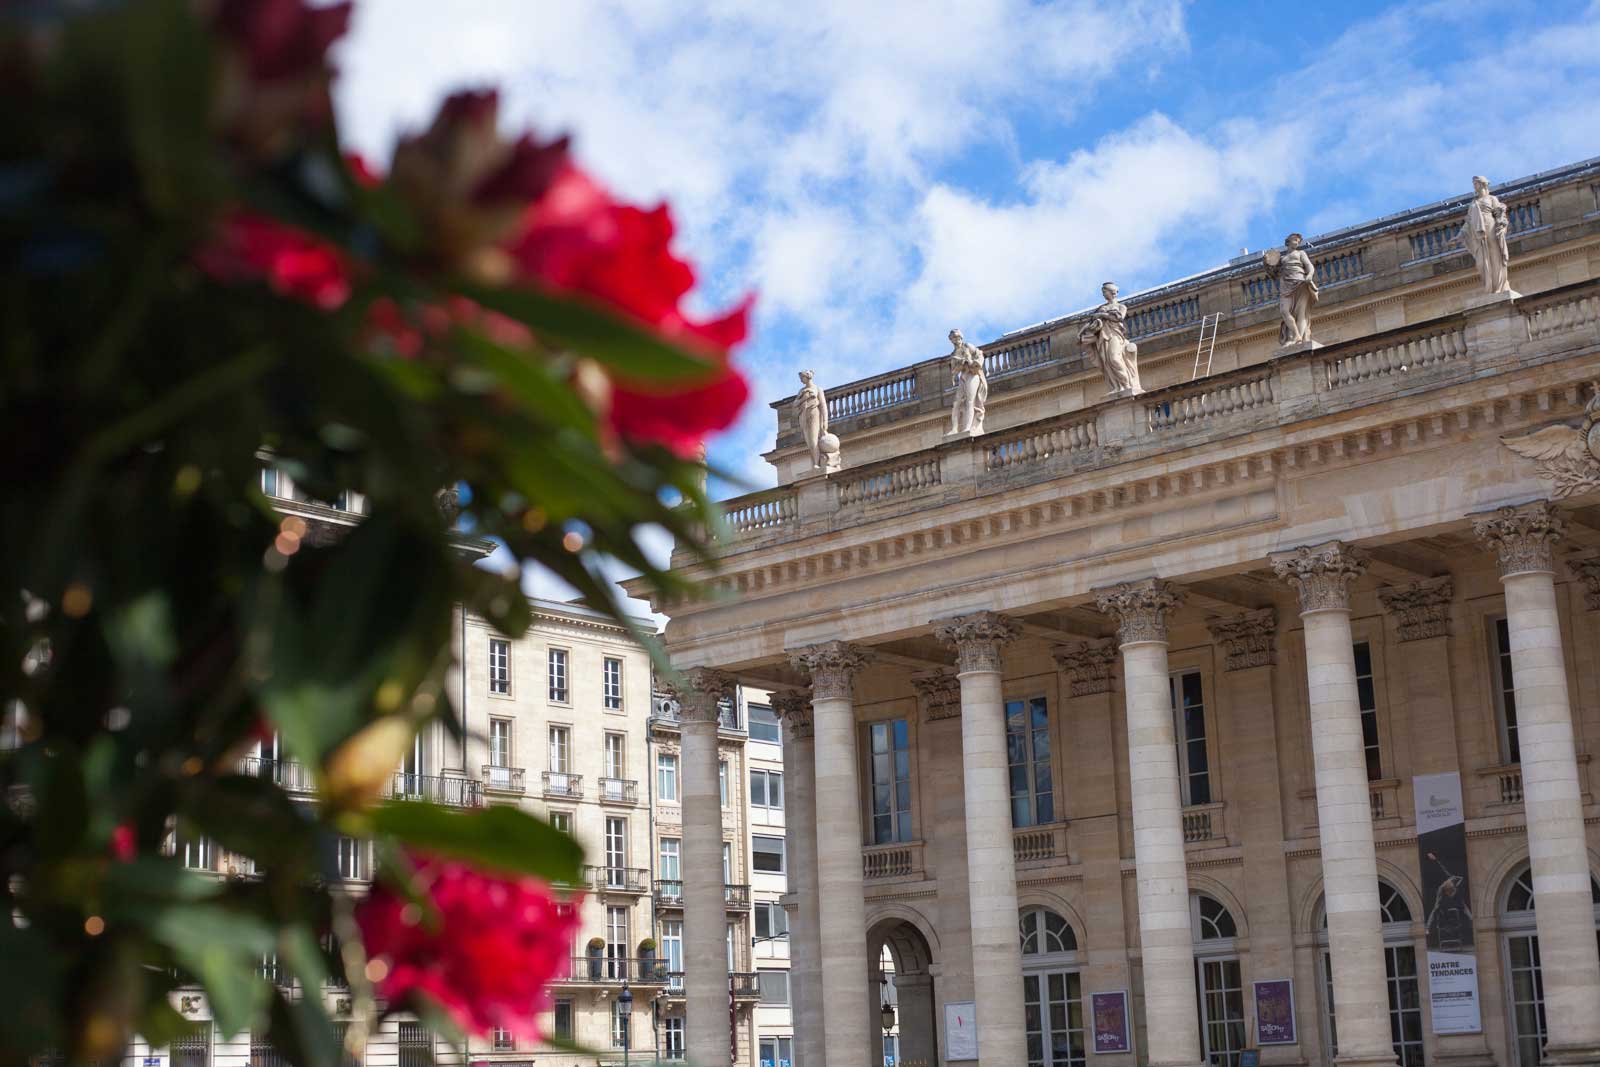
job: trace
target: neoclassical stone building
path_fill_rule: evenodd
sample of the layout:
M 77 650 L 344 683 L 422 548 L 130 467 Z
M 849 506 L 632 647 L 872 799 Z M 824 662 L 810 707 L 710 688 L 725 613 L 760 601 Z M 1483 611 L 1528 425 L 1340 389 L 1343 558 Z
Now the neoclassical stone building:
M 716 896 L 716 704 L 736 682 L 768 688 L 784 721 L 797 1064 L 854 1067 L 880 1061 L 879 957 L 886 944 L 894 961 L 902 1064 L 1237 1066 L 1249 1047 L 1267 1064 L 1600 1063 L 1600 835 L 1593 753 L 1600 731 L 1600 428 L 1600 159 L 1495 187 L 1476 215 L 1508 229 L 1511 293 L 1493 293 L 1457 240 L 1469 197 L 1383 218 L 1307 242 L 1319 289 L 1308 343 L 1281 346 L 1276 266 L 1251 255 L 1179 283 L 1020 331 L 983 346 L 984 391 L 960 385 L 985 408 L 951 433 L 952 365 L 943 358 L 825 390 L 841 466 L 821 466 L 792 400 L 778 402 L 777 488 L 728 501 L 720 570 L 678 561 L 720 596 L 666 605 L 668 649 L 682 670 L 685 895 Z M 719 1063 L 730 1045 L 722 912 L 685 913 L 688 1055 Z M 1138 346 L 1135 385 L 1110 394 L 1099 358 L 1127 359 L 1118 329 Z

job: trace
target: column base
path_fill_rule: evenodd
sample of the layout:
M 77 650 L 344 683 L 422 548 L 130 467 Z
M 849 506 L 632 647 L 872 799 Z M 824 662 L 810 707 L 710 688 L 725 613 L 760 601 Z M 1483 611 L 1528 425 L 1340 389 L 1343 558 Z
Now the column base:
M 1547 1045 L 1540 1060 L 1541 1066 L 1548 1065 L 1563 1067 L 1593 1067 L 1600 1064 L 1600 1046 L 1573 1046 L 1559 1047 L 1552 1045 Z

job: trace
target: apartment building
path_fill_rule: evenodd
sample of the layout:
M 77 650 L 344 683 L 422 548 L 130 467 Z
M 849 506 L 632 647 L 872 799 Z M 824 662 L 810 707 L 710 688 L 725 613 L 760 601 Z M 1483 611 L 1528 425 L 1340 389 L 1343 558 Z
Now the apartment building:
M 757 1067 L 793 1067 L 793 1018 L 789 968 L 790 964 L 788 915 L 783 898 L 788 890 L 789 857 L 785 816 L 785 783 L 783 771 L 782 728 L 766 691 L 741 687 L 739 698 L 745 710 L 748 734 L 748 802 L 753 912 L 752 948 L 760 997 L 756 1007 Z

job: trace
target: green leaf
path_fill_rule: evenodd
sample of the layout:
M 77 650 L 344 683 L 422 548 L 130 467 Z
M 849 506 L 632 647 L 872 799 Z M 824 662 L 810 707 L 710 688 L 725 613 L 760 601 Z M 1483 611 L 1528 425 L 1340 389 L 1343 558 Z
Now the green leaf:
M 569 836 L 528 813 L 504 805 L 461 812 L 421 803 L 393 802 L 376 808 L 369 818 L 376 833 L 390 835 L 419 850 L 456 858 L 511 874 L 528 874 L 548 881 L 575 884 L 581 880 L 583 857 L 582 847 Z
M 231 774 L 208 783 L 190 796 L 183 812 L 210 837 L 230 851 L 250 856 L 266 869 L 294 866 L 305 867 L 314 862 L 315 824 L 306 815 L 305 810 L 270 780 Z
M 320 996 L 289 1000 L 281 990 L 274 990 L 270 1010 L 268 1036 L 273 1047 L 284 1056 L 286 1061 L 299 1067 L 335 1067 L 340 1061 L 340 1047 Z
M 219 896 L 225 886 L 218 880 L 184 868 L 176 859 L 142 855 L 128 862 L 111 864 L 107 870 L 104 884 L 108 917 L 123 914 L 138 917 L 151 902 L 192 903 Z
M 35 928 L 17 928 L 8 920 L 0 925 L 0 986 L 0 995 L 6 1007 L 0 1014 L 0 1050 L 41 1050 L 52 1045 L 60 1046 L 62 1034 L 58 1007 L 65 1003 L 60 986 L 62 959 L 45 933 Z
M 226 1036 L 260 1024 L 273 988 L 257 971 L 263 959 L 274 947 L 276 938 L 266 921 L 255 915 L 210 904 L 168 908 L 156 916 L 150 927 L 152 935 L 171 949 L 179 962 L 199 978 L 207 993 L 216 1023 Z
M 501 288 L 460 280 L 451 287 L 483 306 L 506 314 L 528 326 L 539 336 L 617 369 L 629 378 L 658 382 L 681 382 L 710 377 L 718 368 L 712 360 L 693 354 L 666 341 L 642 326 L 637 326 L 583 298 L 569 295 L 556 296 L 529 287 Z

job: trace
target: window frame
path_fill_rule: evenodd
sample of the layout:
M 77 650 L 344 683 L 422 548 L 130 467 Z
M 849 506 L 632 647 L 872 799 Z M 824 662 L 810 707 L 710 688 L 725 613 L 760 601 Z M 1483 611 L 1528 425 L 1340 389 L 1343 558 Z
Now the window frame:
M 767 1007 L 789 1007 L 791 1003 L 790 971 L 786 968 L 759 968 L 756 973 L 759 997 L 758 1004 Z M 781 978 L 782 992 L 782 999 L 769 999 L 768 994 L 769 978 L 776 984 Z
M 1520 732 L 1516 702 L 1514 668 L 1510 646 L 1508 614 L 1503 610 L 1485 615 L 1490 690 L 1499 755 L 1505 765 L 1520 765 Z M 1505 650 L 1501 650 L 1499 637 L 1502 626 L 1506 632 Z
M 547 770 L 553 774 L 572 775 L 572 728 L 569 724 L 559 723 L 550 723 L 547 727 Z M 560 766 L 556 766 L 558 753 L 560 757 Z
M 515 719 L 508 716 L 489 716 L 488 748 L 488 763 L 490 767 L 509 768 L 515 765 Z
M 567 1042 L 574 1040 L 575 1026 L 575 999 L 571 996 L 555 996 L 552 1005 L 552 1020 L 551 1035 Z M 563 1009 L 565 1014 L 565 1025 L 563 1026 Z
M 680 758 L 678 753 L 661 750 L 657 752 L 656 767 L 656 798 L 658 802 L 679 804 L 680 780 Z M 669 797 L 665 783 L 669 780 L 668 775 L 670 775 L 671 788 Z
M 775 812 L 781 814 L 785 811 L 783 791 L 783 772 L 761 768 L 752 768 L 749 772 L 750 805 L 752 809 L 760 809 L 768 815 L 767 821 L 771 821 L 770 815 Z M 760 794 L 763 800 L 757 801 L 757 783 L 758 777 L 761 783 Z M 778 802 L 772 804 L 772 797 L 775 790 Z
M 624 711 L 624 673 L 623 658 L 607 655 L 602 657 L 602 706 L 605 711 L 620 712 Z M 613 665 L 615 668 L 613 680 Z
M 658 877 L 663 881 L 682 883 L 682 837 L 670 836 L 663 836 L 658 839 L 657 845 Z M 670 876 L 666 873 L 668 855 L 667 842 L 672 842 L 674 847 L 671 852 L 673 872 Z
M 561 646 L 548 646 L 547 651 L 547 702 L 563 706 L 571 706 L 571 667 L 572 663 L 571 650 Z
M 1209 706 L 1210 680 L 1208 672 L 1198 665 L 1173 667 L 1169 672 L 1169 693 L 1181 802 L 1184 807 L 1209 805 L 1219 800 L 1216 786 L 1216 761 L 1212 746 L 1215 733 L 1215 722 Z M 1190 706 L 1186 703 L 1180 706 L 1179 701 L 1185 679 L 1195 677 L 1198 685 L 1201 735 L 1198 741 L 1190 734 L 1187 712 Z M 1200 771 L 1193 770 L 1191 761 L 1196 743 L 1204 756 L 1207 765 Z M 1195 779 L 1204 777 L 1204 799 L 1195 799 Z
M 1008 697 L 1002 701 L 1001 711 L 1006 742 L 1008 802 L 1013 830 L 1051 825 L 1062 819 L 1057 801 L 1054 724 L 1048 695 L 1036 692 L 1023 696 Z M 1022 716 L 1021 731 L 1013 730 L 1013 708 L 1019 708 Z M 1043 706 L 1044 722 L 1042 728 L 1034 723 L 1034 714 L 1038 706 Z M 1026 803 L 1027 822 L 1018 822 L 1019 802 Z M 1039 773 L 1042 764 L 1049 790 L 1040 788 Z M 1025 794 L 1016 788 L 1018 769 L 1022 771 Z M 1015 761 L 1017 736 L 1021 739 L 1022 761 Z M 1042 758 L 1037 754 L 1041 735 L 1048 751 Z M 1041 799 L 1049 795 L 1049 812 L 1042 811 Z
M 771 705 L 766 703 L 752 702 L 745 705 L 745 725 L 750 741 L 782 747 L 782 725 Z M 771 736 L 764 736 L 770 727 Z M 762 730 L 756 729 L 758 721 Z
M 916 832 L 912 726 L 911 718 L 902 716 L 864 723 L 863 751 L 866 755 L 865 777 L 866 823 L 868 843 L 874 845 L 915 841 Z M 888 781 L 880 781 L 880 769 L 887 774 Z M 900 772 L 903 761 L 904 775 Z M 905 745 L 898 743 L 903 738 Z
M 776 875 L 787 875 L 787 840 L 785 836 L 762 834 L 751 834 L 751 866 L 752 874 Z M 760 855 L 778 855 L 780 864 L 776 870 L 765 869 L 758 866 L 755 858 Z M 776 842 L 779 846 L 775 852 L 770 849 L 764 852 L 758 849 L 756 842 Z
M 504 699 L 512 698 L 511 644 L 509 639 L 490 636 L 488 640 L 488 695 Z

